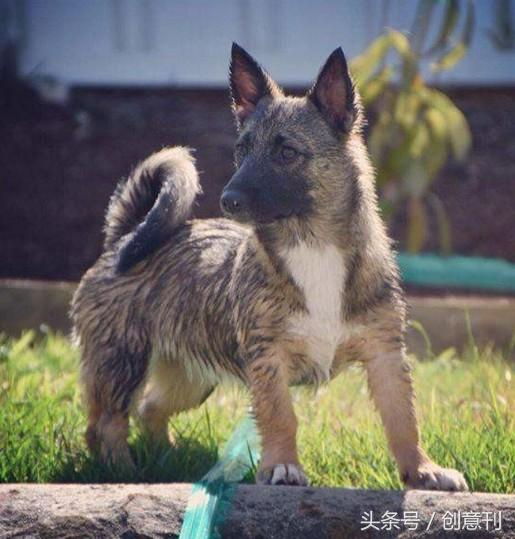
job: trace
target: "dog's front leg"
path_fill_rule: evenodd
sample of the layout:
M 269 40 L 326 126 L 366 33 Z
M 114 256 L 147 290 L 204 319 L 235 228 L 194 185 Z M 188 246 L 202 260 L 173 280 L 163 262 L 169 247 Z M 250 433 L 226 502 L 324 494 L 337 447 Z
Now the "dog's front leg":
M 390 447 L 397 462 L 402 480 L 410 488 L 457 491 L 467 490 L 467 484 L 462 474 L 456 470 L 443 468 L 432 462 L 421 447 L 419 433 L 414 404 L 414 397 L 410 367 L 403 351 L 400 349 L 396 351 L 377 353 L 366 361 L 366 366 L 370 390 L 383 422 Z
M 298 460 L 296 443 L 297 421 L 293 408 L 288 386 L 287 371 L 285 365 L 272 350 L 262 354 L 251 362 L 247 369 L 248 384 L 251 394 L 253 410 L 261 437 L 262 445 L 262 457 L 257 476 L 257 482 L 263 484 L 307 485 L 307 480 Z

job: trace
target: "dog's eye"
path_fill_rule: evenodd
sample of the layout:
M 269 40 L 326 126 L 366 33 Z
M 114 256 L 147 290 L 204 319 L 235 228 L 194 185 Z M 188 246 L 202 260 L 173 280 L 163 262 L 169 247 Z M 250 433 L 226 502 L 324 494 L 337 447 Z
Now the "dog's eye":
M 290 162 L 294 160 L 298 155 L 298 151 L 293 148 L 289 146 L 283 146 L 280 153 L 283 160 Z

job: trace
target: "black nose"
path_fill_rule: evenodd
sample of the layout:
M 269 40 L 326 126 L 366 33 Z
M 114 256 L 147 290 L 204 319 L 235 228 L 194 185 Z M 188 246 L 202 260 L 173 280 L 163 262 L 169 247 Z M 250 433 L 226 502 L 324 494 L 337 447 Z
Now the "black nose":
M 223 211 L 229 214 L 234 215 L 239 214 L 245 212 L 248 208 L 248 198 L 244 193 L 240 191 L 231 190 L 229 191 L 224 191 L 221 197 L 221 206 Z

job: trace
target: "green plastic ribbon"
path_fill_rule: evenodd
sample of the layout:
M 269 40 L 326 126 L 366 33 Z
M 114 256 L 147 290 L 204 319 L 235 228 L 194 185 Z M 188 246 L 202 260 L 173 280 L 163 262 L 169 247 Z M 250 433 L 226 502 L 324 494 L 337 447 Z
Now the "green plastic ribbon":
M 217 529 L 223 522 L 225 516 L 230 508 L 230 501 L 235 492 L 235 484 L 241 481 L 259 459 L 259 438 L 254 420 L 250 416 L 246 416 L 236 427 L 226 445 L 221 458 L 208 472 L 201 480 L 193 485 L 192 492 L 189 499 L 180 534 L 180 539 L 214 539 L 219 537 Z

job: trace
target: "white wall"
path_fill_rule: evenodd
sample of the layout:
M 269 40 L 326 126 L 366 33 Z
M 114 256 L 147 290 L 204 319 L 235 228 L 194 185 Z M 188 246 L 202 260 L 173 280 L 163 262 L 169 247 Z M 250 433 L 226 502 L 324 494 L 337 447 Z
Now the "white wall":
M 336 46 L 342 45 L 348 58 L 358 54 L 381 29 L 383 0 L 0 0 L 0 7 L 17 5 L 14 26 L 11 30 L 22 42 L 22 69 L 24 73 L 34 72 L 51 75 L 73 84 L 168 85 L 225 86 L 230 45 L 233 40 L 247 48 L 283 84 L 305 84 L 312 80 L 323 61 Z M 486 36 L 486 29 L 492 26 L 492 0 L 480 0 L 476 2 L 477 25 L 471 50 L 457 68 L 440 78 L 439 82 L 466 84 L 515 84 L 515 51 L 500 53 Z M 390 16 L 388 26 L 409 30 L 416 4 L 415 0 L 390 0 Z

